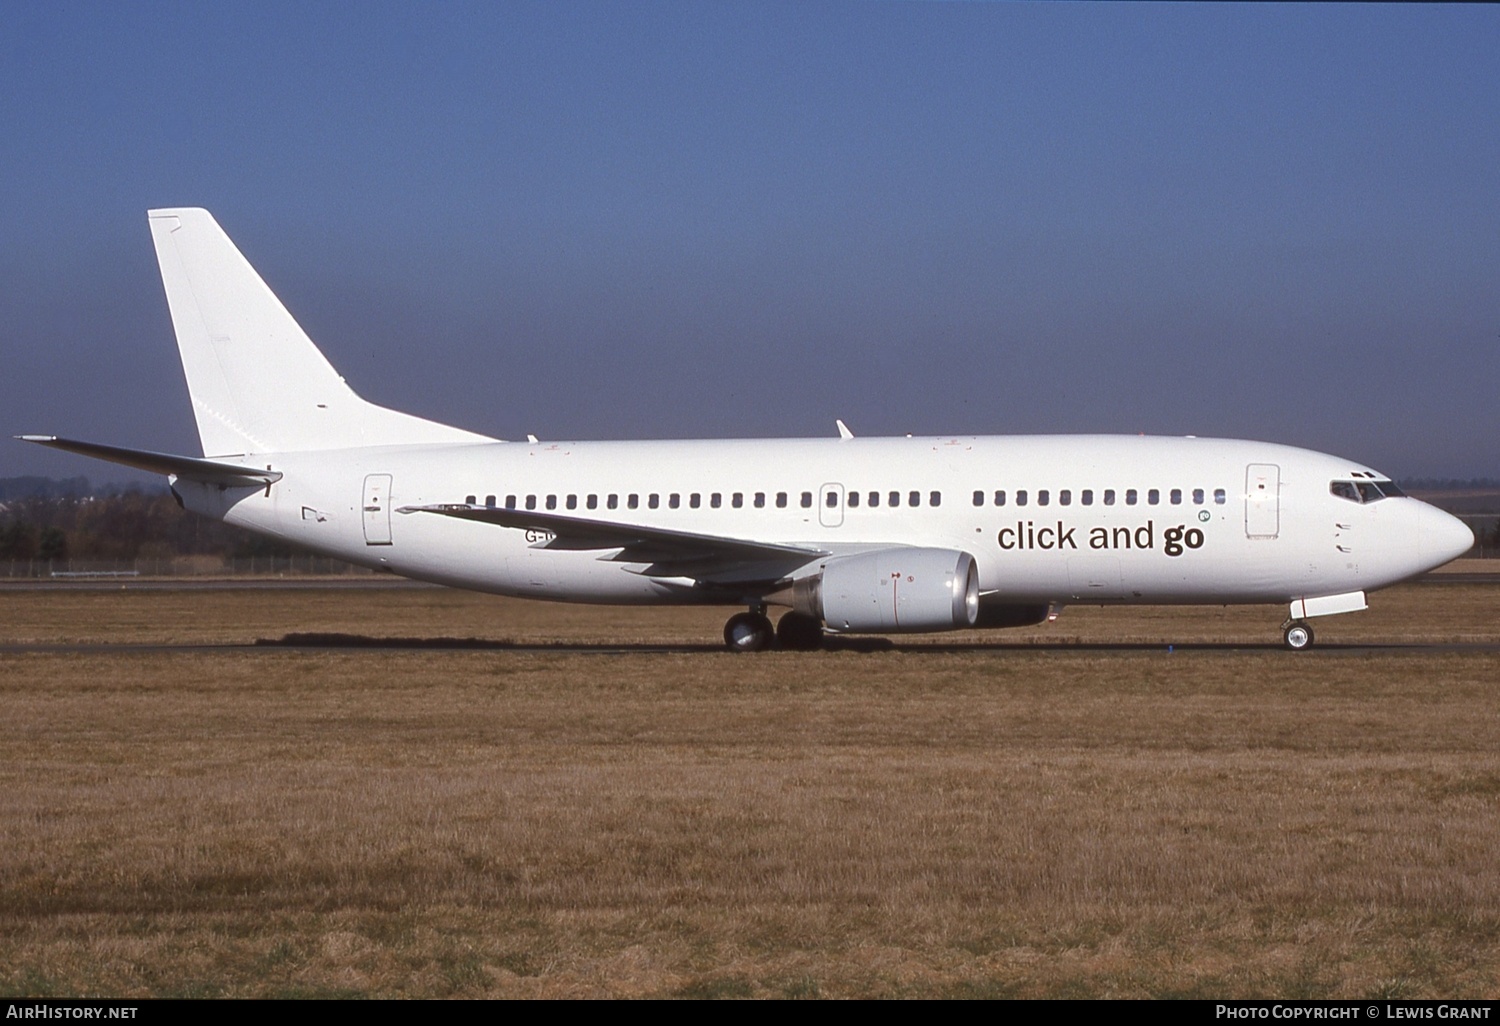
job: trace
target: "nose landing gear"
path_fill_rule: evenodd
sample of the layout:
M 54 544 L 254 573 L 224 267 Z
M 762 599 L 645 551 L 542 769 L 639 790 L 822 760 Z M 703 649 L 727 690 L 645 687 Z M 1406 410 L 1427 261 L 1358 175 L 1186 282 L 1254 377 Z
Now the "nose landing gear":
M 1305 621 L 1292 620 L 1283 625 L 1283 637 L 1285 646 L 1289 649 L 1295 651 L 1301 651 L 1311 646 L 1314 640 L 1314 635 L 1312 629 Z

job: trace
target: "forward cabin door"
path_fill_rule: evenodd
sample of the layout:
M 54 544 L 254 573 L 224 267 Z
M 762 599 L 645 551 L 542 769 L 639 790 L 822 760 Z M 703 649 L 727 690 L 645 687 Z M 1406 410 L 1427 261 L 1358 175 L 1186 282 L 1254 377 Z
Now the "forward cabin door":
M 390 497 L 392 474 L 372 474 L 365 477 L 362 503 L 364 532 L 367 545 L 391 545 Z
M 1246 467 L 1245 527 L 1248 538 L 1275 538 L 1279 533 L 1279 466 L 1268 464 L 1251 464 Z

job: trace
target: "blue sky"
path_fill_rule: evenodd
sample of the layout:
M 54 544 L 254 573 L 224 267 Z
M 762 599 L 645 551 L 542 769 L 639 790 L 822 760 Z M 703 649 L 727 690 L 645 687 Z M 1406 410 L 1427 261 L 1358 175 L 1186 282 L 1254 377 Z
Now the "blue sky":
M 357 391 L 371 400 L 502 437 L 580 438 L 831 435 L 836 416 L 860 433 L 1142 432 L 1263 438 L 1349 455 L 1400 476 L 1500 476 L 1500 7 L 802 3 L 82 4 L 9 1 L 0 18 L 0 433 L 46 432 L 170 451 L 198 452 L 143 211 L 154 206 L 206 205 Z M 0 473 L 125 479 L 102 465 L 4 441 Z

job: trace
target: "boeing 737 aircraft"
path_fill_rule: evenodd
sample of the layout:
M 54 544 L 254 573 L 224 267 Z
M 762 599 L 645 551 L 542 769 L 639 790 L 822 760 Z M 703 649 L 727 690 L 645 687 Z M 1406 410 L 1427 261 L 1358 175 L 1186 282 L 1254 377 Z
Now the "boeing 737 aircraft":
M 210 215 L 200 208 L 149 211 L 149 221 L 203 450 L 201 459 L 30 434 L 23 439 L 165 475 L 185 508 L 336 558 L 420 580 L 494 593 L 575 602 L 744 606 L 724 627 L 725 642 L 734 651 L 815 648 L 828 632 L 883 634 L 1039 624 L 1064 604 L 1287 603 L 1284 642 L 1295 650 L 1312 644 L 1310 618 L 1366 608 L 1366 593 L 1442 565 L 1471 548 L 1473 535 L 1459 519 L 1404 495 L 1385 475 L 1347 459 L 1282 445 L 1191 437 L 1069 436 L 856 438 L 839 422 L 839 438 L 620 442 L 506 442 L 376 406 L 353 393 Z M 773 630 L 769 609 L 785 609 Z

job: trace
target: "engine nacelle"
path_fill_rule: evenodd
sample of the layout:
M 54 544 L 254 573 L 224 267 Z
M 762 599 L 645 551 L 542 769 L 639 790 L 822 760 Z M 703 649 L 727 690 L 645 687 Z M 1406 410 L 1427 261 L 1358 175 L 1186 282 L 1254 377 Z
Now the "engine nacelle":
M 828 559 L 818 575 L 795 582 L 791 597 L 794 610 L 822 619 L 832 631 L 881 633 L 930 632 L 974 627 L 979 611 L 977 565 L 970 554 L 953 550 L 910 547 L 894 547 Z

